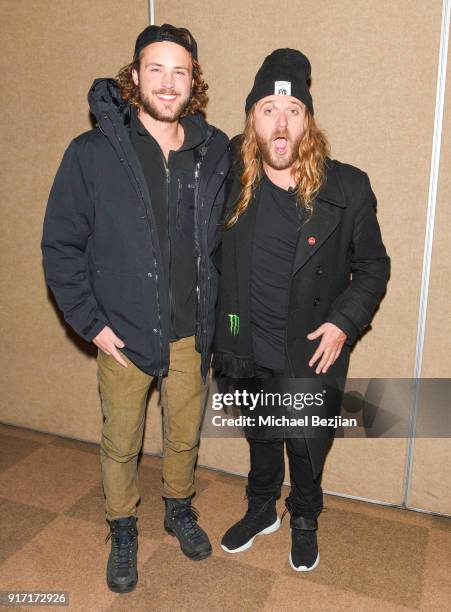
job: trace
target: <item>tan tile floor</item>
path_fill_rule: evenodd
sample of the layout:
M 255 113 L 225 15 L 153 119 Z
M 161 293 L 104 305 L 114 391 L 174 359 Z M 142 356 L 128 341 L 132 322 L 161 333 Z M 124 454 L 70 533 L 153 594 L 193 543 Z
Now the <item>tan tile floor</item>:
M 244 479 L 203 469 L 197 471 L 197 494 L 193 503 L 200 512 L 200 521 L 212 539 L 214 554 L 207 560 L 193 563 L 181 554 L 176 540 L 165 533 L 162 524 L 163 512 L 160 457 L 144 456 L 140 464 L 139 476 L 142 498 L 139 508 L 139 584 L 134 592 L 124 595 L 111 593 L 105 585 L 105 569 L 110 543 L 105 544 L 108 527 L 104 517 L 98 446 L 0 424 L 0 590 L 64 590 L 69 592 L 70 610 L 91 611 L 210 611 L 375 610 L 391 612 L 407 610 L 434 611 L 451 611 L 451 521 L 447 519 L 330 496 L 325 497 L 325 510 L 320 518 L 319 540 L 321 563 L 315 571 L 302 574 L 293 573 L 288 563 L 290 540 L 288 516 L 278 532 L 267 538 L 259 538 L 251 549 L 238 555 L 228 555 L 218 546 L 222 533 L 245 512 Z M 278 504 L 282 512 L 286 489 Z M 23 606 L 14 609 L 31 610 L 35 608 Z

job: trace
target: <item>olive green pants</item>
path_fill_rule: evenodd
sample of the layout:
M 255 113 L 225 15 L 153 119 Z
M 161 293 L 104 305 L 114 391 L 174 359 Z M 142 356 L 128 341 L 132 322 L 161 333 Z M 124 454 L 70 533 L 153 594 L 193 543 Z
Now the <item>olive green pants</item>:
M 98 377 L 104 421 L 101 438 L 100 455 L 105 502 L 106 518 L 111 520 L 136 514 L 136 506 L 139 500 L 137 460 L 142 446 L 148 392 L 154 378 L 138 368 L 121 352 L 124 359 L 128 364 L 128 369 L 117 363 L 115 359 L 99 349 L 97 357 Z M 160 398 L 163 412 L 163 493 L 166 498 L 186 498 L 194 494 L 194 471 L 197 458 L 206 389 L 200 374 L 200 355 L 195 349 L 193 336 L 170 343 L 170 367 L 168 376 L 163 379 Z

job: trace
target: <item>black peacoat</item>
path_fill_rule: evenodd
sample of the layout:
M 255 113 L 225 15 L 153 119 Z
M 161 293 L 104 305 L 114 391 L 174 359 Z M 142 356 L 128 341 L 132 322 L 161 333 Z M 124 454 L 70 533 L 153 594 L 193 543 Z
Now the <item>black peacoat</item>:
M 313 369 L 307 364 L 322 339 L 308 340 L 306 336 L 326 321 L 336 325 L 348 335 L 339 358 L 327 371 L 331 376 L 346 377 L 348 369 L 350 350 L 370 323 L 385 291 L 390 271 L 390 261 L 383 243 L 376 213 L 377 202 L 366 173 L 350 165 L 327 159 L 327 181 L 316 198 L 312 218 L 300 229 L 291 277 L 287 329 L 287 370 L 293 377 L 310 377 Z
M 348 370 L 351 349 L 370 323 L 385 291 L 390 272 L 390 260 L 383 242 L 376 213 L 377 203 L 368 175 L 356 167 L 327 157 L 326 164 L 326 179 L 313 204 L 313 214 L 299 231 L 290 282 L 288 315 L 286 333 L 286 377 L 320 379 L 326 384 L 330 384 L 339 391 L 331 395 L 327 409 L 328 415 L 339 415 L 341 407 L 342 395 Z M 250 253 L 258 199 L 254 198 L 234 226 L 223 232 L 221 250 L 217 257 L 218 265 L 221 271 L 213 368 L 218 374 L 233 378 L 252 377 L 254 367 L 249 312 Z M 325 322 L 334 323 L 348 335 L 338 358 L 325 375 L 314 373 L 318 361 L 310 368 L 308 364 L 322 337 L 310 341 L 306 336 Z M 227 210 L 231 209 L 240 191 L 239 172 L 235 171 L 229 178 Z M 312 460 L 319 468 L 327 440 L 310 438 L 309 444 Z M 229 313 L 237 313 L 240 321 L 239 334 L 230 334 Z

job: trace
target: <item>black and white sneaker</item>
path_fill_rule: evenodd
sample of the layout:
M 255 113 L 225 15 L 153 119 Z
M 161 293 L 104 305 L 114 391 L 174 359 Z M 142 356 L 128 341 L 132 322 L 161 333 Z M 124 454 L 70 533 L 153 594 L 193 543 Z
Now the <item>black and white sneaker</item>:
M 262 498 L 256 497 L 248 494 L 248 509 L 243 518 L 231 527 L 224 535 L 221 542 L 221 546 L 223 550 L 229 553 L 237 553 L 248 549 L 251 547 L 256 536 L 261 535 L 265 535 L 273 533 L 279 529 L 281 523 L 276 510 L 276 497 Z
M 317 517 L 304 517 L 294 512 L 290 498 L 286 498 L 286 508 L 290 515 L 291 538 L 292 542 L 289 558 L 289 563 L 293 570 L 301 572 L 310 571 L 316 568 L 319 563 L 319 556 L 317 540 L 317 534 L 318 524 Z
M 292 544 L 291 551 L 289 557 L 289 563 L 293 570 L 300 572 L 310 571 L 315 569 L 319 563 L 319 555 L 317 541 L 316 528 L 309 529 L 291 528 Z M 317 520 L 315 519 L 303 519 L 306 521 Z

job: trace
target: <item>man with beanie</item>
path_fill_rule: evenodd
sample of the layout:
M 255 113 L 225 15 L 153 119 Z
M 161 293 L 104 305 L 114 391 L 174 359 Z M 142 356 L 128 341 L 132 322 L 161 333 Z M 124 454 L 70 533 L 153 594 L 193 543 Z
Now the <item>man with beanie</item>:
M 236 386 L 257 391 L 285 379 L 310 382 L 331 391 L 327 404 L 327 414 L 339 415 L 351 348 L 369 324 L 386 289 L 390 267 L 376 215 L 376 200 L 367 174 L 358 168 L 330 158 L 328 141 L 315 123 L 310 84 L 310 62 L 301 52 L 291 49 L 279 49 L 268 55 L 257 73 L 253 87 L 246 100 L 244 133 L 232 140 L 234 159 L 226 196 L 226 217 L 217 264 L 221 271 L 213 367 L 219 375 L 231 378 Z M 235 553 L 248 549 L 257 535 L 273 533 L 281 524 L 275 507 L 284 477 L 284 442 L 288 453 L 291 489 L 285 508 L 289 511 L 292 542 L 289 561 L 295 571 L 312 571 L 319 563 L 317 536 L 318 517 L 324 507 L 321 480 L 326 454 L 335 433 L 333 426 L 318 436 L 305 426 L 290 434 L 274 434 L 264 425 L 257 434 L 245 429 L 250 448 L 250 469 L 247 488 L 248 508 L 244 516 L 224 534 L 221 544 L 226 552 Z
M 198 513 L 190 501 L 195 492 L 194 473 L 198 450 L 206 381 L 211 355 L 218 273 L 211 260 L 218 238 L 217 225 L 223 210 L 225 180 L 230 166 L 227 135 L 206 122 L 207 89 L 198 60 L 196 41 L 188 30 L 167 24 L 147 27 L 137 38 L 132 62 L 120 71 L 117 79 L 96 79 L 88 94 L 90 109 L 97 121 L 96 128 L 75 138 L 66 150 L 52 187 L 46 213 L 42 243 L 46 279 L 66 320 L 83 339 L 97 346 L 98 377 L 104 418 L 100 451 L 106 515 L 110 527 L 111 549 L 107 567 L 107 584 L 114 592 L 130 592 L 137 584 L 137 504 L 140 498 L 137 475 L 137 461 L 142 445 L 147 398 L 150 386 L 160 388 L 163 411 L 163 486 L 165 506 L 164 529 L 178 538 L 182 552 L 192 560 L 204 559 L 213 552 L 206 532 L 197 524 Z

